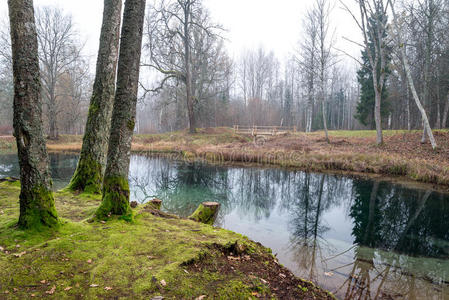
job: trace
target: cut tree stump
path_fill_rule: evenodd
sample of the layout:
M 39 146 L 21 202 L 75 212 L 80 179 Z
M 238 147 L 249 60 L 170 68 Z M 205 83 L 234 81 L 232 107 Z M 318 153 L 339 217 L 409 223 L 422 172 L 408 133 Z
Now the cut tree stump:
M 189 216 L 189 219 L 206 224 L 213 225 L 214 222 L 218 214 L 218 209 L 219 211 L 220 204 L 216 202 L 203 202 L 203 203 L 199 205 L 199 206 L 191 216 Z
M 160 210 L 161 209 L 162 201 L 162 200 L 155 198 L 153 199 L 148 202 L 148 205 L 152 207 L 154 209 Z

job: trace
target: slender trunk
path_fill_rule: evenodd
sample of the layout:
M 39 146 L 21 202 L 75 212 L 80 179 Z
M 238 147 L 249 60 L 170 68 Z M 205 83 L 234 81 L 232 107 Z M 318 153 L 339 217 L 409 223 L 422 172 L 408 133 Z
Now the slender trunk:
M 391 0 L 388 0 L 393 14 L 394 25 L 396 29 L 398 41 L 400 46 L 399 47 L 401 52 L 402 60 L 404 68 L 412 93 L 413 97 L 418 108 L 421 114 L 422 118 L 424 122 L 424 129 L 428 136 L 430 140 L 433 149 L 436 149 L 437 145 L 432 132 L 426 112 L 420 101 L 419 97 L 416 91 L 412 77 L 407 57 L 406 58 L 405 48 L 400 36 L 399 28 L 397 24 L 397 17 Z
M 20 201 L 20 213 L 18 225 L 22 228 L 37 228 L 41 226 L 54 227 L 59 224 L 53 196 L 51 189 L 51 178 L 48 166 L 48 156 L 42 126 L 42 106 L 37 37 L 34 17 L 33 0 L 8 0 L 10 24 L 14 83 L 14 134 L 16 138 L 19 159 L 21 184 Z
M 442 122 L 442 128 L 444 128 L 448 127 L 449 124 L 447 124 L 448 115 L 449 111 L 449 93 L 448 91 L 447 99 L 444 110 Z
M 407 90 L 406 95 L 407 99 L 406 100 L 407 120 L 407 128 L 409 132 L 411 129 L 411 121 L 410 104 L 410 100 L 409 89 L 407 85 L 406 88 Z
M 326 106 L 326 102 L 325 100 L 326 98 L 323 90 L 322 112 L 323 116 L 323 123 L 325 134 L 325 136 L 327 143 L 330 143 L 328 132 L 327 123 Z
M 114 98 L 120 31 L 122 0 L 104 0 L 103 22 L 101 32 L 96 71 L 96 75 L 91 98 L 88 117 L 79 161 L 73 177 L 69 185 L 70 190 L 84 191 L 92 193 L 101 193 L 102 184 L 104 171 L 106 166 L 106 158 L 111 125 L 111 118 Z
M 96 213 L 97 218 L 106 218 L 109 214 L 122 215 L 130 215 L 129 196 L 130 196 L 128 179 L 131 145 L 132 138 L 135 125 L 138 85 L 143 27 L 145 8 L 145 0 L 126 0 L 125 4 L 123 22 L 121 33 L 120 51 L 118 64 L 117 77 L 117 85 L 114 103 L 106 169 L 103 184 L 103 195 L 102 202 Z
M 376 141 L 377 145 L 379 145 L 383 144 L 383 137 L 381 121 L 381 93 L 379 92 L 377 84 L 374 86 L 375 92 L 375 108 L 374 112 L 376 131 Z M 376 82 L 377 83 L 377 79 Z
M 192 85 L 191 62 L 190 42 L 189 33 L 190 9 L 191 4 L 189 0 L 185 5 L 184 12 L 184 47 L 185 53 L 184 60 L 186 75 L 186 96 L 188 113 L 189 121 L 189 133 L 196 133 L 196 128 L 194 110 L 194 106 L 192 92 Z

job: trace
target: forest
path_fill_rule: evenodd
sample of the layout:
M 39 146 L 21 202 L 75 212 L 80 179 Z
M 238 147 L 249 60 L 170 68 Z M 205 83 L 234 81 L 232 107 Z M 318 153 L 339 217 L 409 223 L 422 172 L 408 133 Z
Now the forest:
M 210 0 L 105 0 L 86 8 L 83 3 L 62 3 L 51 0 L 9 0 L 0 7 L 0 298 L 117 299 L 443 299 L 449 295 L 449 242 L 447 218 L 449 202 L 449 0 L 320 0 L 278 3 L 265 0 L 236 4 Z

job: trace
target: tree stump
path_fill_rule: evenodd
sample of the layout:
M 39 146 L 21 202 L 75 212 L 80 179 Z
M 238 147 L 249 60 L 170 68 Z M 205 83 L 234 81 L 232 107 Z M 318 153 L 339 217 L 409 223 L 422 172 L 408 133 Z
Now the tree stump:
M 153 199 L 148 202 L 148 205 L 155 209 L 159 210 L 161 209 L 162 201 L 162 200 L 155 198 Z
M 206 224 L 213 225 L 214 222 L 218 214 L 218 209 L 219 211 L 220 204 L 216 202 L 203 202 L 203 203 L 199 205 L 199 206 L 191 216 L 189 216 L 189 219 Z

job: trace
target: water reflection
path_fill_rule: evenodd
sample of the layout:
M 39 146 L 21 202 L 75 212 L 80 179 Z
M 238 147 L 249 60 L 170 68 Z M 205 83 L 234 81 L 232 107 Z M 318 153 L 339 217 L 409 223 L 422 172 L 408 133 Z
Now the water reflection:
M 241 233 L 273 249 L 282 263 L 299 276 L 311 280 L 335 293 L 342 299 L 444 299 L 449 297 L 449 196 L 433 192 L 408 188 L 400 185 L 321 174 L 314 174 L 276 169 L 225 167 L 214 166 L 197 163 L 186 163 L 160 158 L 133 156 L 131 160 L 130 175 L 131 198 L 143 203 L 156 196 L 163 200 L 163 210 L 187 217 L 202 201 L 216 201 L 221 203 L 218 225 Z M 52 173 L 60 187 L 67 183 L 76 166 L 76 156 L 51 155 Z M 18 176 L 18 168 L 15 156 L 0 156 L 0 175 Z

